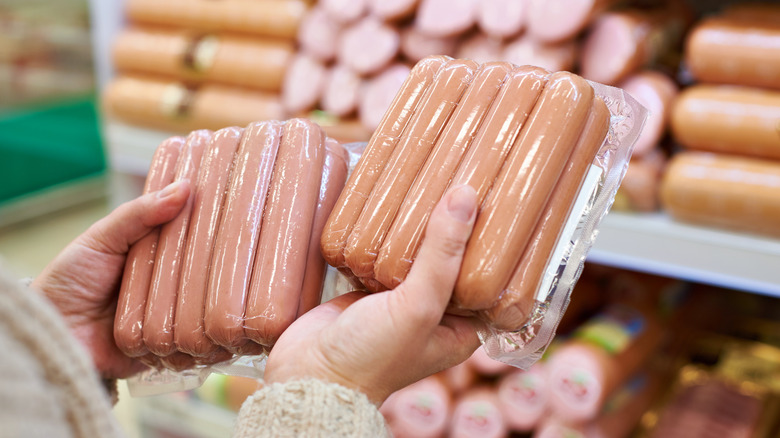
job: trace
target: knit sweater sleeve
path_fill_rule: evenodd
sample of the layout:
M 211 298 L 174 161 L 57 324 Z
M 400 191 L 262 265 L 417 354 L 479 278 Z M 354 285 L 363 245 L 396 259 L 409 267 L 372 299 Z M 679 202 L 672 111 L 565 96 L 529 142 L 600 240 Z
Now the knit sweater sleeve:
M 238 438 L 271 437 L 310 437 L 314 438 L 337 437 L 389 437 L 383 417 L 365 395 L 339 385 L 316 380 L 300 380 L 267 385 L 246 400 L 240 410 L 234 436 Z

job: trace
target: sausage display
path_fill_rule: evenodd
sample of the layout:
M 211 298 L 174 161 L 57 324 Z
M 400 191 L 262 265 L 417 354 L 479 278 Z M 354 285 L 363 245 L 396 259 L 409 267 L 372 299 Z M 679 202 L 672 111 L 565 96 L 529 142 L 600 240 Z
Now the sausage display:
M 488 35 L 497 38 L 507 38 L 518 34 L 524 29 L 527 19 L 530 0 L 482 0 L 479 5 L 477 13 L 477 22 L 481 30 Z
M 340 117 L 347 116 L 355 111 L 358 105 L 361 87 L 363 82 L 360 77 L 347 67 L 340 65 L 336 65 L 329 70 L 325 80 L 324 90 L 320 101 L 322 109 L 332 114 Z
M 414 26 L 409 26 L 401 30 L 400 50 L 404 57 L 414 62 L 418 61 L 432 55 L 445 55 L 450 56 L 454 54 L 458 41 L 456 37 L 432 37 L 421 32 Z
M 670 161 L 661 184 L 661 201 L 664 208 L 672 217 L 681 221 L 758 233 L 780 236 L 780 164 L 774 161 L 702 153 L 689 152 L 676 154 Z
M 221 220 L 223 206 L 234 158 L 244 130 L 237 128 L 225 128 L 215 133 L 202 158 L 202 164 L 197 178 L 194 182 L 195 195 L 193 201 L 191 226 L 187 238 L 178 291 L 178 301 L 175 313 L 174 341 L 179 351 L 198 357 L 202 357 L 214 352 L 218 348 L 205 334 L 203 322 L 208 282 L 211 274 L 211 262 L 218 226 Z
M 569 215 L 570 207 L 576 198 L 585 175 L 603 142 L 609 127 L 610 113 L 601 98 L 595 98 L 584 131 L 557 184 L 553 191 L 540 219 L 532 233 L 530 242 L 517 265 L 499 302 L 481 315 L 497 329 L 518 330 L 526 320 L 532 310 L 535 299 L 534 295 L 542 280 L 545 267 Z
M 567 41 L 556 44 L 547 44 L 543 45 L 526 36 L 522 36 L 510 42 L 504 47 L 501 59 L 519 65 L 532 65 L 543 68 L 550 71 L 572 71 L 576 62 L 578 47 L 574 41 Z
M 767 5 L 767 10 L 749 12 L 737 9 L 722 16 L 703 21 L 694 28 L 687 39 L 685 54 L 686 62 L 692 76 L 701 82 L 741 85 L 780 89 L 780 9 L 775 5 Z
M 340 24 L 331 18 L 321 5 L 310 8 L 300 26 L 297 36 L 297 40 L 301 51 L 324 62 L 330 61 L 336 56 L 338 41 L 341 32 L 341 28 Z
M 125 9 L 128 18 L 135 22 L 149 25 L 182 27 L 207 32 L 224 32 L 252 34 L 287 39 L 293 39 L 307 8 L 305 0 L 260 0 L 248 2 L 243 0 L 223 0 L 216 2 L 209 0 L 171 0 L 161 3 L 155 0 L 132 0 L 127 2 Z
M 653 148 L 657 147 L 660 141 L 666 132 L 671 118 L 672 107 L 678 94 L 678 88 L 676 84 L 671 78 L 664 74 L 656 71 L 646 70 L 630 76 L 620 83 L 619 87 L 628 93 L 649 110 L 649 114 L 647 118 L 643 129 L 634 147 L 634 156 L 641 156 L 649 153 Z
M 404 197 L 450 116 L 459 102 L 477 67 L 473 61 L 452 60 L 445 64 L 425 96 L 393 152 L 364 205 L 363 211 L 352 229 L 344 253 L 347 266 L 359 277 L 373 277 L 374 263 L 381 244 Z
M 453 298 L 455 304 L 466 309 L 477 310 L 492 307 L 499 298 L 529 241 L 529 237 L 566 163 L 569 159 L 586 124 L 594 94 L 593 90 L 584 79 L 566 72 L 553 73 L 529 119 L 528 125 L 521 133 L 514 147 L 510 152 L 477 218 L 472 235 L 468 242 Z
M 116 68 L 128 73 L 142 73 L 163 75 L 192 82 L 208 82 L 262 89 L 268 91 L 276 91 L 280 89 L 286 67 L 293 55 L 293 46 L 287 41 L 269 41 L 245 38 L 195 34 L 188 31 L 169 31 L 138 29 L 131 28 L 120 33 L 113 47 L 113 60 Z
M 687 148 L 713 152 L 776 159 L 780 159 L 780 91 L 772 91 L 745 87 L 725 86 L 697 85 L 684 90 L 675 102 L 672 111 L 672 133 L 675 140 Z
M 379 0 L 368 0 L 370 10 L 371 14 L 385 21 L 394 21 L 406 18 L 414 13 L 420 0 L 397 0 L 393 1 Z
M 381 283 L 390 288 L 396 287 L 406 276 L 422 239 L 424 227 L 436 203 L 440 200 L 449 184 L 449 178 L 443 178 L 442 175 L 452 175 L 470 146 L 502 85 L 514 68 L 508 63 L 487 63 L 480 66 L 459 105 L 418 174 L 395 218 L 380 249 L 374 268 L 375 277 Z
M 320 99 L 324 89 L 327 70 L 324 64 L 318 59 L 304 53 L 300 53 L 293 57 L 288 66 L 282 86 L 281 102 L 286 114 L 295 115 L 312 109 Z
M 530 4 L 528 8 L 528 32 L 533 39 L 546 43 L 557 42 L 573 38 L 603 11 L 619 2 L 621 0 L 528 0 Z
M 114 325 L 114 339 L 118 348 L 125 354 L 131 357 L 137 357 L 149 353 L 144 343 L 142 330 L 149 288 L 151 281 L 160 230 L 156 227 L 131 247 L 126 260 L 121 283 Z M 183 137 L 172 137 L 163 142 L 155 151 L 145 183 L 143 193 L 149 193 L 160 190 L 174 181 L 177 160 L 185 142 Z
M 209 281 L 204 322 L 206 335 L 216 343 L 234 352 L 247 343 L 244 327 L 244 311 L 257 248 L 261 222 L 272 171 L 274 167 L 282 133 L 282 124 L 277 122 L 260 122 L 247 127 L 238 150 L 228 189 L 231 195 L 226 198 L 221 222 L 215 240 L 212 271 Z
M 324 148 L 325 136 L 320 127 L 312 122 L 302 119 L 293 119 L 284 125 L 273 173 L 268 191 L 249 287 L 244 318 L 244 330 L 250 339 L 263 346 L 272 346 L 284 330 L 290 325 L 297 315 L 308 254 L 309 243 L 317 204 L 325 152 Z
M 412 117 L 415 109 L 433 80 L 434 76 L 446 60 L 442 57 L 429 57 L 417 64 L 401 87 L 363 153 L 362 158 L 351 175 L 328 220 L 322 235 L 321 249 L 326 261 L 331 265 L 337 267 L 345 267 L 344 250 L 349 236 L 373 187 L 407 124 Z
M 159 356 L 167 356 L 175 352 L 176 348 L 174 343 L 173 324 L 182 263 L 193 204 L 194 191 L 190 195 L 183 208 L 175 218 L 161 227 L 152 278 L 150 286 L 143 326 L 143 339 L 149 351 Z M 192 132 L 186 139 L 185 145 L 178 159 L 174 178 L 176 181 L 187 180 L 194 181 L 199 169 L 203 153 L 211 138 L 213 133 L 205 130 Z
M 357 73 L 363 75 L 375 73 L 391 63 L 400 50 L 400 36 L 397 30 L 373 18 L 366 18 L 344 30 L 339 40 L 338 53 L 339 61 Z
M 415 19 L 415 24 L 422 33 L 437 37 L 445 37 L 460 34 L 473 27 L 476 22 L 480 0 L 420 0 L 420 2 Z

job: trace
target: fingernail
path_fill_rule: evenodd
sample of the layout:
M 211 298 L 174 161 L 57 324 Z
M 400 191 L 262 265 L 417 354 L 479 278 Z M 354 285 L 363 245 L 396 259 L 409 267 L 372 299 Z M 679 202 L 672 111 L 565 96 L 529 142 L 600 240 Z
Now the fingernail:
M 453 189 L 450 195 L 447 206 L 449 214 L 455 219 L 462 222 L 467 222 L 471 221 L 476 211 L 476 193 L 474 189 L 467 185 L 463 185 Z
M 168 185 L 161 190 L 157 192 L 157 198 L 160 199 L 166 198 L 175 195 L 179 191 L 183 181 L 177 181 Z

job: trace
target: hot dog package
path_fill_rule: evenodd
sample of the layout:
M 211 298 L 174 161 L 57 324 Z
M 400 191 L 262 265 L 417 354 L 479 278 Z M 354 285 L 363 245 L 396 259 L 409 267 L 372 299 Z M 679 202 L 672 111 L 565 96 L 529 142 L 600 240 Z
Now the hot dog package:
M 190 179 L 192 190 L 189 199 L 177 217 L 150 233 L 130 249 L 122 279 L 113 334 L 120 351 L 153 367 L 151 371 L 132 380 L 131 389 L 136 395 L 196 387 L 212 371 L 259 378 L 262 374 L 264 354 L 295 319 L 320 303 L 326 269 L 319 247 L 321 231 L 347 177 L 349 155 L 340 143 L 327 137 L 319 126 L 307 120 L 293 119 L 285 122 L 269 121 L 252 123 L 244 128 L 229 127 L 215 132 L 204 130 L 194 131 L 185 138 L 174 137 L 160 144 L 153 158 L 144 191 L 156 191 L 176 180 Z
M 551 340 L 597 233 L 598 224 L 611 206 L 648 112 L 624 91 L 588 81 L 568 72 L 551 73 L 538 67 L 518 66 L 503 62 L 478 63 L 438 56 L 421 59 L 403 84 L 358 161 L 323 230 L 321 246 L 326 261 L 348 279 L 352 286 L 375 292 L 392 289 L 405 280 L 420 246 L 431 211 L 449 187 L 468 183 L 477 191 L 479 207 L 474 230 L 467 246 L 449 310 L 453 314 L 477 316 L 487 324 L 480 336 L 490 357 L 526 369 L 540 357 Z

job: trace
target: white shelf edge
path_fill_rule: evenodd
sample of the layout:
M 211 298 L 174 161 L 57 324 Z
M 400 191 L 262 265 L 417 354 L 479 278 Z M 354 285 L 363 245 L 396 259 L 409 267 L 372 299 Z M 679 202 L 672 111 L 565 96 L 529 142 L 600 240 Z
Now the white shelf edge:
M 673 221 L 664 214 L 631 214 L 612 212 L 602 222 L 596 242 L 587 260 L 591 262 L 736 289 L 780 298 L 780 240 L 772 238 L 687 225 Z M 135 127 L 107 119 L 104 125 L 104 137 L 108 147 L 111 165 L 114 170 L 141 176 L 146 174 L 150 160 L 157 145 L 165 139 L 175 134 Z
M 588 257 L 589 262 L 640 271 L 776 297 L 780 297 L 780 239 L 732 232 L 695 226 L 675 222 L 664 214 L 632 214 L 612 212 L 602 222 L 596 242 Z

